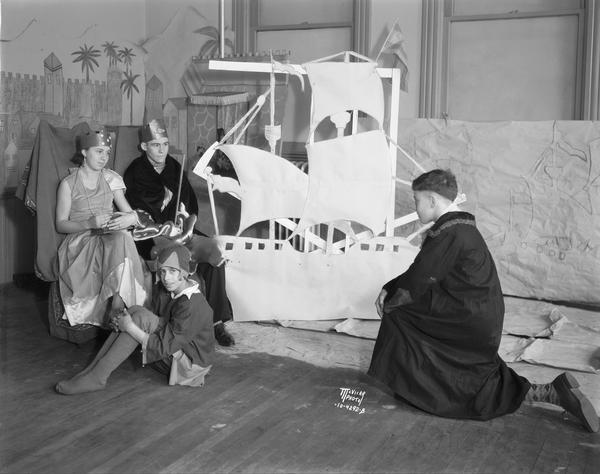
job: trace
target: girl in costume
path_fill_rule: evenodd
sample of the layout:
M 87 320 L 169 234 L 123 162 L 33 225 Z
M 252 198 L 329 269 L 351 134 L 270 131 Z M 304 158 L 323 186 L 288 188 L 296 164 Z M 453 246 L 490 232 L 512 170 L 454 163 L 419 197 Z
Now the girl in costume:
M 82 324 L 106 326 L 109 299 L 112 313 L 120 311 L 125 306 L 139 305 L 145 302 L 147 293 L 144 287 L 144 271 L 132 237 L 126 229 L 137 223 L 137 216 L 124 196 L 125 186 L 121 177 L 115 172 L 105 168 L 110 156 L 111 138 L 106 130 L 89 132 L 79 137 L 83 159 L 79 167 L 70 169 L 69 175 L 62 180 L 58 189 L 55 221 L 57 231 L 66 235 L 58 250 L 59 279 L 60 291 L 65 310 L 65 315 L 71 325 Z

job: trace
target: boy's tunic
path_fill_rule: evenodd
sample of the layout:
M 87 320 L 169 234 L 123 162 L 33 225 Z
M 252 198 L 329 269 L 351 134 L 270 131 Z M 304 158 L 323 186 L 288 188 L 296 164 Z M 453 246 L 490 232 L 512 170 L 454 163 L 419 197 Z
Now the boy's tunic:
M 474 216 L 465 212 L 450 212 L 441 216 L 429 230 L 419 253 L 407 271 L 384 286 L 388 293 L 386 300 L 390 299 L 398 287 L 409 290 L 413 302 L 393 308 L 384 314 L 368 373 L 385 383 L 400 397 L 416 407 L 439 416 L 485 420 L 515 411 L 520 405 L 530 387 L 530 383 L 507 366 L 497 353 L 503 327 L 504 303 L 500 283 L 492 257 L 483 238 L 475 226 Z
M 167 358 L 180 350 L 190 359 L 192 363 L 204 367 L 208 367 L 212 364 L 215 344 L 214 338 L 212 310 L 197 286 L 192 287 L 173 298 L 171 294 L 161 284 L 157 284 L 153 290 L 152 307 L 153 312 L 161 318 L 158 327 L 150 336 L 143 350 L 144 358 L 144 363 L 150 363 Z
M 181 166 L 175 159 L 167 155 L 164 168 L 160 174 L 155 170 L 144 152 L 130 164 L 124 174 L 124 180 L 127 187 L 126 197 L 132 208 L 144 210 L 150 214 L 156 223 L 161 224 L 169 220 L 174 221 Z M 188 213 L 198 215 L 198 205 L 196 196 L 188 180 L 184 174 L 179 202 L 184 204 Z M 166 192 L 165 188 L 169 189 L 173 196 L 169 203 L 161 210 Z

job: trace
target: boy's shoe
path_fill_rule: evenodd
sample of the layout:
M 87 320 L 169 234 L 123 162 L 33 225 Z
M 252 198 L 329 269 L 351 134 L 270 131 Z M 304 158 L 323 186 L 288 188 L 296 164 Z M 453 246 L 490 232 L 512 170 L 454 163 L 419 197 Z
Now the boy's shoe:
M 227 331 L 223 322 L 218 322 L 214 327 L 215 337 L 219 345 L 224 346 L 231 346 L 235 344 L 235 341 L 232 335 Z
M 564 372 L 555 378 L 552 383 L 560 399 L 560 406 L 569 413 L 577 418 L 585 427 L 589 431 L 593 433 L 598 432 L 600 423 L 594 408 L 588 398 L 578 389 L 579 385 L 577 381 L 570 373 Z

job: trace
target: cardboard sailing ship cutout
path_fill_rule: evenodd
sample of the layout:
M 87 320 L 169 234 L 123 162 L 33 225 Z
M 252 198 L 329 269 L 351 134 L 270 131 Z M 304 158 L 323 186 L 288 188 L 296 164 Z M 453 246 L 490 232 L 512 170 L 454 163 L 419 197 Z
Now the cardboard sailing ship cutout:
M 417 233 L 406 237 L 395 235 L 395 228 L 417 220 L 415 213 L 400 217 L 394 216 L 396 180 L 410 187 L 410 181 L 395 178 L 397 146 L 392 138 L 397 132 L 398 93 L 393 91 L 388 134 L 383 129 L 385 109 L 382 76 L 399 80 L 399 70 L 377 68 L 376 62 L 352 52 L 343 53 L 302 65 L 260 64 L 211 61 L 211 68 L 219 69 L 264 71 L 274 77 L 275 73 L 307 74 L 312 89 L 310 130 L 306 148 L 308 160 L 307 173 L 271 151 L 224 142 L 264 104 L 272 89 L 259 97 L 256 104 L 221 141 L 212 145 L 193 171 L 207 180 L 218 234 L 212 191 L 230 192 L 241 200 L 240 226 L 236 235 L 217 235 L 226 262 L 227 291 L 232 304 L 236 321 L 281 320 L 316 320 L 354 318 L 378 319 L 373 303 L 383 284 L 407 269 L 418 252 L 418 247 L 410 243 Z M 232 161 L 238 180 L 213 174 L 208 166 L 211 156 L 218 149 Z M 246 237 L 243 232 L 258 222 L 268 222 L 269 232 L 265 238 Z M 323 139 L 318 126 L 330 120 L 337 131 Z M 278 126 L 272 123 L 268 132 L 271 139 Z

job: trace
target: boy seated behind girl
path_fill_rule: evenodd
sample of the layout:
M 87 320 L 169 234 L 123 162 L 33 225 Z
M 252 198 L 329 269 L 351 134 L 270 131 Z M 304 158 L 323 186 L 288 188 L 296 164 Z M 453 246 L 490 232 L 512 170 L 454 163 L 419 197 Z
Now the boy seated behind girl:
M 197 282 L 189 277 L 196 271 L 189 250 L 181 245 L 171 245 L 152 251 L 157 256 L 158 272 L 160 280 L 153 289 L 151 311 L 139 306 L 133 306 L 113 318 L 112 323 L 114 329 L 90 365 L 71 379 L 59 382 L 55 388 L 57 392 L 68 395 L 104 389 L 111 373 L 141 344 L 143 364 L 149 364 L 155 369 L 169 377 L 169 384 L 202 386 L 212 363 L 215 345 L 212 310 L 200 290 Z

